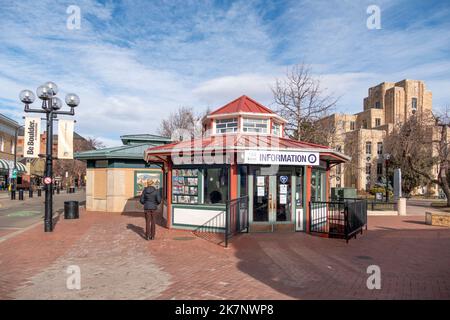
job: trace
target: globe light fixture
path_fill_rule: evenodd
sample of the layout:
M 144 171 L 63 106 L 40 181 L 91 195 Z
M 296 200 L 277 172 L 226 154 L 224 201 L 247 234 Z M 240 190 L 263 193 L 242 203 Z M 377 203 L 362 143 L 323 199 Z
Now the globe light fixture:
M 35 98 L 35 97 L 34 93 L 30 90 L 23 90 L 22 92 L 21 90 L 19 97 L 22 103 L 23 102 L 25 104 L 31 104 L 34 102 Z
M 53 110 L 57 110 L 61 109 L 62 105 L 62 102 L 60 98 L 56 97 L 55 97 L 51 99 L 52 104 L 52 108 Z
M 44 84 L 44 87 L 45 85 L 48 89 L 49 94 L 52 94 L 50 95 L 55 96 L 58 92 L 58 86 L 53 82 L 50 81 Z
M 44 226 L 44 231 L 49 232 L 53 231 L 53 214 L 52 210 L 53 204 L 53 160 L 56 158 L 52 155 L 53 143 L 53 122 L 57 117 L 59 115 L 75 115 L 74 108 L 80 104 L 80 98 L 74 93 L 69 93 L 65 98 L 66 104 L 70 107 L 70 111 L 61 111 L 63 104 L 61 99 L 56 96 L 58 92 L 58 86 L 53 82 L 50 81 L 40 86 L 36 90 L 36 94 L 42 101 L 42 109 L 33 109 L 29 106 L 34 102 L 35 96 L 31 90 L 22 90 L 19 95 L 20 100 L 25 104 L 24 111 L 27 113 L 42 113 L 46 115 L 47 126 L 46 135 L 46 160 L 44 177 L 43 181 L 49 181 L 45 186 L 45 203 Z M 16 185 L 16 181 L 14 181 L 14 191 L 15 193 Z
M 75 107 L 79 105 L 80 101 L 79 97 L 75 94 L 74 93 L 70 93 L 66 95 L 65 101 L 67 105 L 71 107 Z
M 42 85 L 38 87 L 36 91 L 37 96 L 42 100 L 48 100 L 52 95 L 49 88 L 47 86 L 43 85 Z

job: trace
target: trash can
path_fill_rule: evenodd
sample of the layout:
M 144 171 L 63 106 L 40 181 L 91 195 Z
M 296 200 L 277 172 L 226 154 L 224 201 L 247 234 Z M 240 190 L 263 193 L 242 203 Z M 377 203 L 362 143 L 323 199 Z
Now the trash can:
M 77 201 L 65 201 L 64 204 L 64 218 L 67 219 L 78 219 L 79 217 L 79 202 Z

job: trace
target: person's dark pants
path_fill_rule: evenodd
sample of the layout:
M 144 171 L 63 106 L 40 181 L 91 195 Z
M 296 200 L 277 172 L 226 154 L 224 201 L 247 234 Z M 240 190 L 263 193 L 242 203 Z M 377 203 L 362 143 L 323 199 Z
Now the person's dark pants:
M 145 210 L 146 228 L 146 235 L 147 239 L 154 239 L 155 235 L 155 219 L 156 211 L 154 210 Z

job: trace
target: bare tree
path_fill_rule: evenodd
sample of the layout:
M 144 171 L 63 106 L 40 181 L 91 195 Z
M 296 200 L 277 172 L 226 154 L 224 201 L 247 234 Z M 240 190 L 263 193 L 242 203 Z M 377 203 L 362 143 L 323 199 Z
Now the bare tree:
M 435 116 L 430 113 L 418 115 L 413 115 L 404 123 L 396 127 L 386 141 L 386 149 L 391 153 L 393 160 L 398 163 L 402 163 L 406 174 L 414 175 L 418 175 L 424 179 L 427 183 L 439 185 L 447 198 L 447 206 L 450 206 L 450 183 L 448 175 L 449 166 L 450 150 L 448 146 L 448 141 L 449 113 L 447 108 L 442 114 Z
M 79 151 L 92 150 L 105 148 L 105 144 L 96 138 L 92 137 L 87 137 L 84 144 L 85 144 L 82 148 L 86 149 L 85 150 L 81 150 Z
M 310 67 L 304 64 L 294 65 L 294 66 L 287 70 L 285 78 L 281 80 L 277 79 L 275 85 L 272 89 L 274 100 L 278 108 L 277 112 L 288 121 L 285 128 L 286 134 L 293 139 L 316 143 L 328 143 L 329 139 L 328 134 L 329 129 L 334 129 L 325 127 L 317 121 L 330 113 L 336 104 L 337 99 L 326 93 L 326 90 L 322 88 L 319 80 L 313 78 Z
M 61 177 L 61 184 L 67 186 L 75 184 L 75 178 L 80 185 L 82 179 L 86 173 L 86 162 L 84 161 L 73 159 L 60 159 L 54 160 L 53 167 L 55 176 Z M 78 152 L 92 150 L 104 147 L 104 144 L 96 138 L 89 137 L 85 139 L 83 138 L 74 139 L 73 146 L 74 152 Z M 66 171 L 68 176 L 66 179 Z
M 158 131 L 160 135 L 171 138 L 175 141 L 180 141 L 197 137 L 201 136 L 202 132 L 202 120 L 205 115 L 206 114 L 196 115 L 191 107 L 181 107 L 175 112 L 170 114 L 167 119 L 162 120 L 160 127 Z

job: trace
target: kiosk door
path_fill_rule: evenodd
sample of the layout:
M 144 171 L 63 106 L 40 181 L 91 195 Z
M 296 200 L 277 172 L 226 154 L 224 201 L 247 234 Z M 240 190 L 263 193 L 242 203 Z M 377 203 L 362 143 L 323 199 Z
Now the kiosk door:
M 253 214 L 253 222 L 269 222 L 271 223 L 284 222 L 291 221 L 291 208 L 292 203 L 291 198 L 291 178 L 290 174 L 281 174 L 266 176 L 261 176 L 255 175 L 254 181 Z

